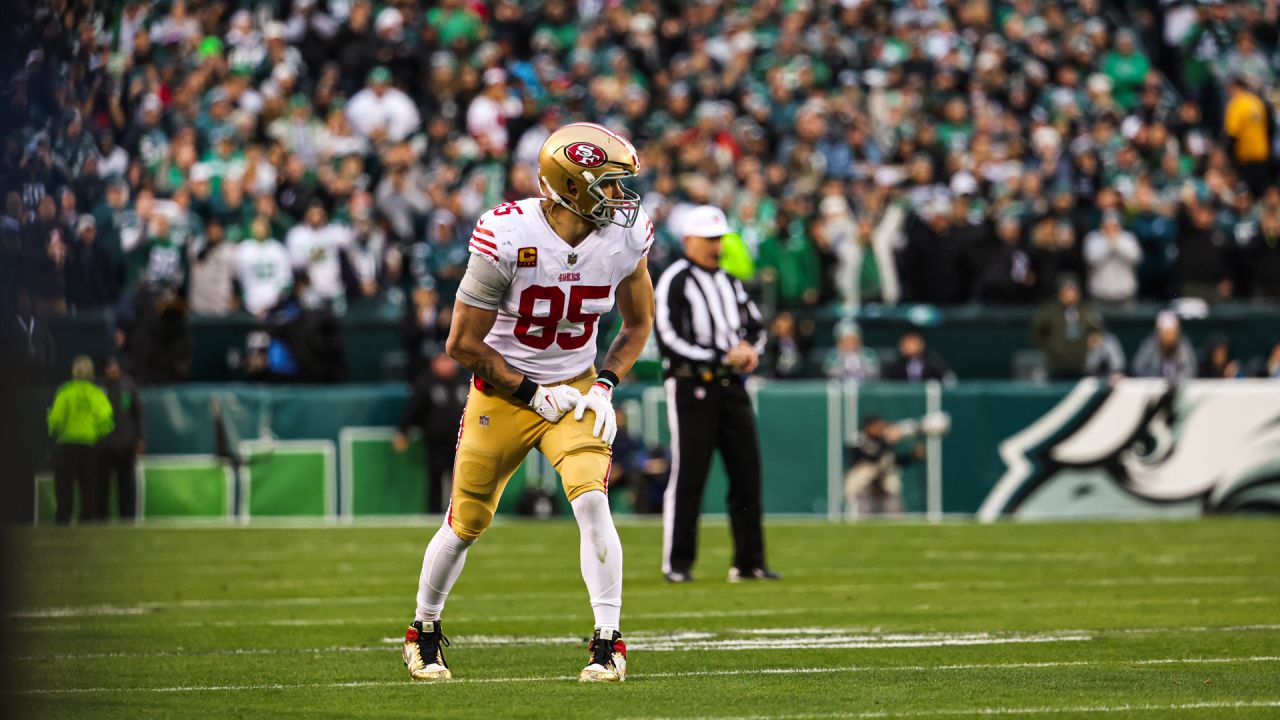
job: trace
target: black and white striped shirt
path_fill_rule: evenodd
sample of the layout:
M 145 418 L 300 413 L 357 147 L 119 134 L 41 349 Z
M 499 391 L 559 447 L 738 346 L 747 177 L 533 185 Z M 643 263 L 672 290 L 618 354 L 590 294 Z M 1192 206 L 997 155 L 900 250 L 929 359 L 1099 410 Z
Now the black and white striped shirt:
M 661 275 L 655 290 L 657 339 L 666 370 L 679 363 L 715 367 L 723 364 L 725 354 L 743 340 L 754 345 L 759 354 L 764 350 L 766 334 L 760 312 L 739 280 L 720 270 L 713 272 L 705 270 L 683 258 L 674 263 Z

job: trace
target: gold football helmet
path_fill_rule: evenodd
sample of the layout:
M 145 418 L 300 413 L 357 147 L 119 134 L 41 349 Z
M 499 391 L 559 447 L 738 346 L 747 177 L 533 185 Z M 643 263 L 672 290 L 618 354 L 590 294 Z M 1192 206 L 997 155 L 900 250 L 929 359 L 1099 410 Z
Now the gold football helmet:
M 635 223 L 640 207 L 640 195 L 622 184 L 623 180 L 636 176 L 639 168 L 638 155 L 633 145 L 622 136 L 600 125 L 582 122 L 566 125 L 551 134 L 542 146 L 539 155 L 538 170 L 541 190 L 544 196 L 599 227 L 614 224 L 629 228 Z M 609 197 L 601 186 L 616 181 L 621 191 L 621 197 Z

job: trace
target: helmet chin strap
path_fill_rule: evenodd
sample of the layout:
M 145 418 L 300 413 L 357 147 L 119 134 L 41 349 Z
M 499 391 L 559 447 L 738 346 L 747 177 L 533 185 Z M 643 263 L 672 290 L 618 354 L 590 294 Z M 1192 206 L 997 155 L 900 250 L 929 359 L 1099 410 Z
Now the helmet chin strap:
M 598 228 L 607 226 L 610 221 L 606 218 L 596 218 L 586 215 L 581 212 L 572 204 L 563 199 L 551 186 L 545 176 L 540 176 L 539 180 L 544 195 L 554 203 L 559 206 L 568 210 L 590 224 Z

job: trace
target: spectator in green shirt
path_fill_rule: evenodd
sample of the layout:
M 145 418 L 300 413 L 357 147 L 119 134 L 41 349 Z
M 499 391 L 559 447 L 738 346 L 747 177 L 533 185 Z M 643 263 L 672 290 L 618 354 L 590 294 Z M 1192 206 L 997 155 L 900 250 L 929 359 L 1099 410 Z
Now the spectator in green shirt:
M 56 521 L 62 525 L 69 524 L 72 518 L 74 486 L 79 485 L 81 503 L 81 520 L 97 519 L 98 506 L 95 467 L 95 445 L 114 428 L 112 407 L 105 393 L 93 383 L 94 369 L 92 361 L 87 356 L 77 356 L 72 363 L 72 378 L 58 389 L 53 405 L 48 413 L 48 429 L 57 444 L 54 453 L 54 477 L 56 496 Z
M 1126 110 L 1133 108 L 1143 83 L 1151 69 L 1150 61 L 1136 49 L 1134 34 L 1130 31 L 1124 30 L 1117 33 L 1115 49 L 1105 56 L 1102 67 L 1104 72 L 1113 82 L 1112 95 L 1119 106 Z
M 443 0 L 438 7 L 428 10 L 426 14 L 426 23 L 438 32 L 441 46 L 450 48 L 459 37 L 472 44 L 480 39 L 483 29 L 483 23 L 479 15 L 460 0 Z
M 813 247 L 803 213 L 791 214 L 789 220 L 780 216 L 778 234 L 761 243 L 759 253 L 759 265 L 762 271 L 762 279 L 776 281 L 779 304 L 785 307 L 816 304 L 819 298 L 822 271 L 817 252 Z

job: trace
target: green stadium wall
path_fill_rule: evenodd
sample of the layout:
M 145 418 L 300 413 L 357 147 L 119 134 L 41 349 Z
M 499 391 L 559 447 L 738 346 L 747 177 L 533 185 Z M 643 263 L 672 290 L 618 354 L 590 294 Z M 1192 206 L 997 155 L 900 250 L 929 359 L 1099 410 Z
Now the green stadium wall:
M 1157 381 L 1127 380 L 1114 388 L 1092 380 L 1073 385 L 1001 382 L 844 385 L 822 381 L 760 382 L 749 385 L 760 425 L 766 512 L 843 517 L 842 489 L 848 450 L 856 438 L 860 419 L 874 413 L 894 422 L 940 411 L 951 417 L 950 433 L 927 442 L 926 459 L 903 470 L 903 510 L 930 515 L 1007 516 L 1192 515 L 1207 511 L 1280 508 L 1274 493 L 1280 468 L 1280 384 L 1266 381 L 1194 382 L 1175 389 Z M 421 513 L 425 507 L 425 448 L 416 440 L 405 454 L 390 448 L 394 428 L 408 391 L 398 383 L 331 386 L 192 385 L 145 389 L 149 452 L 140 464 L 139 514 L 143 519 L 180 518 L 241 522 L 259 518 L 339 519 Z M 665 391 L 660 384 L 628 384 L 618 390 L 617 403 L 627 411 L 629 432 L 648 447 L 669 445 Z M 561 513 L 567 512 L 555 473 L 536 451 L 510 482 L 498 511 L 513 514 L 526 486 L 550 490 Z M 722 513 L 728 484 L 718 459 L 709 480 L 703 510 Z M 46 474 L 37 483 L 39 516 L 51 517 L 53 492 Z M 625 491 L 613 497 L 617 511 L 630 512 Z

